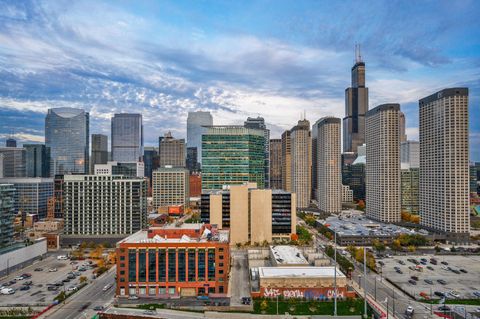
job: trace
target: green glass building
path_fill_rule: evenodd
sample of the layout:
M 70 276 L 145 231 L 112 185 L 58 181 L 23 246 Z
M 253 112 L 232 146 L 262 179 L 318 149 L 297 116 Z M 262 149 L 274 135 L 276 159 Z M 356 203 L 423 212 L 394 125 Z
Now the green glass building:
M 412 168 L 403 166 L 401 170 L 401 205 L 402 211 L 418 214 L 419 212 L 419 168 Z
M 263 134 L 263 130 L 252 129 L 241 126 L 209 126 L 206 133 L 202 134 L 202 190 L 211 190 L 222 189 L 223 185 L 237 185 L 249 182 L 256 182 L 258 188 L 265 188 L 265 139 Z

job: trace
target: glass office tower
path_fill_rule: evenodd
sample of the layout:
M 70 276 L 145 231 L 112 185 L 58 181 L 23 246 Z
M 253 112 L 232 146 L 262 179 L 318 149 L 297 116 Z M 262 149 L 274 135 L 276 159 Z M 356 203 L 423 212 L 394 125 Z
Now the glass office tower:
M 56 174 L 70 174 L 74 173 L 87 174 L 89 166 L 89 113 L 81 109 L 69 108 L 55 108 L 49 109 L 45 121 L 45 138 L 46 146 L 50 148 L 51 156 L 51 165 L 50 174 L 52 177 Z
M 112 160 L 119 162 L 132 162 L 143 161 L 144 142 L 143 139 L 143 131 L 142 114 L 134 114 L 122 113 L 120 114 L 115 114 L 111 121 L 111 140 Z

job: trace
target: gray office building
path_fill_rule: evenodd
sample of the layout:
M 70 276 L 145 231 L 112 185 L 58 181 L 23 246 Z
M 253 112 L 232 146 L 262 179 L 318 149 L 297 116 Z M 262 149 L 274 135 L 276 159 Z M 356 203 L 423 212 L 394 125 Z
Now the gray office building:
M 106 164 L 108 161 L 108 136 L 101 134 L 91 134 L 91 140 L 92 146 L 90 162 L 91 162 L 91 172 L 95 171 L 94 170 L 95 164 Z
M 186 163 L 185 148 L 185 139 L 175 139 L 172 135 L 170 131 L 164 135 L 164 138 L 160 140 L 159 149 L 160 167 L 164 167 L 168 165 L 175 167 L 185 167 Z
M 0 179 L 0 184 L 11 184 L 15 189 L 14 193 L 15 209 L 16 212 L 21 212 L 24 217 L 28 214 L 38 214 L 39 218 L 45 218 L 47 215 L 47 207 L 48 199 L 54 196 L 54 182 L 53 178 L 43 178 L 38 177 L 34 178 L 4 178 Z
M 75 173 L 84 174 L 88 173 L 89 167 L 89 113 L 82 109 L 68 108 L 55 108 L 49 109 L 45 121 L 45 145 L 50 148 L 51 156 L 50 174 L 52 177 L 56 174 L 70 174 Z
M 24 148 L 10 147 L 0 147 L 0 178 L 5 177 L 26 177 L 26 154 Z
M 143 131 L 142 114 L 136 114 L 122 113 L 120 114 L 115 114 L 111 121 L 111 139 L 112 161 L 125 162 L 132 162 L 143 161 Z
M 368 89 L 365 85 L 365 64 L 362 60 L 358 48 L 355 66 L 354 64 L 351 70 L 351 87 L 345 90 L 345 116 L 343 119 L 343 152 L 353 152 L 357 153 L 357 148 L 365 143 L 365 115 L 368 110 Z
M 14 233 L 14 220 L 15 216 L 14 195 L 15 187 L 11 184 L 4 184 L 0 183 L 0 248 L 6 246 L 12 242 Z
M 50 177 L 50 163 L 51 159 L 50 153 L 50 149 L 43 144 L 23 144 L 23 148 L 25 149 L 26 157 L 26 177 L 43 177 L 45 178 Z
M 189 112 L 187 119 L 187 147 L 196 147 L 198 156 L 198 163 L 202 164 L 202 135 L 208 130 L 204 126 L 213 126 L 213 120 L 212 116 L 209 112 L 197 111 L 195 112 Z

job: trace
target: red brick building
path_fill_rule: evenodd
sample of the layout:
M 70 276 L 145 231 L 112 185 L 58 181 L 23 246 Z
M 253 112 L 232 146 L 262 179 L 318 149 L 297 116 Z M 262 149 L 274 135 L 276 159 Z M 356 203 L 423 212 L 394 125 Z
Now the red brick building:
M 200 197 L 201 195 L 201 176 L 197 174 L 191 174 L 189 177 L 189 187 L 190 197 Z
M 201 295 L 226 296 L 228 289 L 228 274 L 230 267 L 229 232 L 224 230 L 218 230 L 211 225 L 197 224 L 183 224 L 178 227 L 171 225 L 160 227 L 152 227 L 147 230 L 140 231 L 117 243 L 117 280 L 116 295 L 121 296 L 133 295 L 166 298 L 180 296 L 194 296 Z

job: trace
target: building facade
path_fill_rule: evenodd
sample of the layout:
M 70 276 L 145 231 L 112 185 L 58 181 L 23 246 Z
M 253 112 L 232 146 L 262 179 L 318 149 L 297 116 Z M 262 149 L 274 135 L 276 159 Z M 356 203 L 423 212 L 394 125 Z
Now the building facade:
M 309 206 L 311 197 L 311 168 L 312 164 L 311 159 L 312 159 L 311 152 L 312 149 L 311 144 L 311 139 L 310 124 L 308 120 L 300 120 L 297 125 L 290 130 L 291 158 L 291 184 L 292 192 L 297 194 L 297 206 L 300 208 L 305 208 Z
M 418 214 L 419 210 L 419 168 L 412 168 L 405 164 L 401 164 L 401 210 L 415 214 Z
M 185 167 L 186 163 L 185 148 L 185 139 L 177 139 L 173 138 L 171 132 L 167 132 L 160 141 L 159 146 L 160 167 L 168 166 L 179 167 Z
M 362 60 L 358 52 L 355 65 L 351 68 L 351 87 L 345 90 L 345 116 L 343 119 L 343 152 L 353 152 L 357 153 L 357 147 L 365 143 L 365 115 L 368 110 L 368 89 L 365 85 L 365 64 Z
M 43 144 L 23 144 L 23 148 L 25 149 L 26 163 L 26 177 L 43 177 L 45 178 L 50 177 L 50 164 L 51 158 L 50 153 L 50 149 Z
M 191 224 L 183 224 L 181 228 L 169 226 L 148 228 L 148 231 L 142 230 L 117 243 L 117 275 L 116 296 L 132 296 L 159 298 L 191 297 L 209 295 L 220 297 L 226 296 L 228 289 L 228 277 L 230 266 L 230 257 L 228 231 L 216 229 L 213 225 Z
M 270 130 L 266 128 L 265 121 L 263 117 L 259 117 L 255 118 L 248 117 L 246 121 L 244 122 L 244 126 L 247 128 L 262 130 L 265 139 L 264 143 L 265 147 L 265 162 L 264 166 L 265 170 L 265 179 L 264 188 L 271 188 L 270 183 Z
M 420 143 L 417 141 L 406 141 L 401 143 L 400 149 L 401 159 L 401 163 L 407 165 L 411 168 L 419 168 L 420 166 Z
M 291 179 L 291 141 L 290 136 L 291 132 L 290 131 L 286 131 L 281 135 L 282 151 L 282 189 L 288 192 L 292 192 Z
M 208 112 L 196 111 L 198 112 L 189 112 L 187 119 L 187 147 L 196 147 L 198 156 L 198 161 L 200 165 L 202 162 L 202 136 L 207 130 L 205 126 L 213 126 L 213 120 L 212 115 Z
M 48 200 L 54 196 L 54 183 L 52 178 L 5 178 L 0 179 L 0 183 L 5 184 L 11 184 L 15 189 L 14 195 L 15 209 L 16 212 L 22 212 L 23 219 L 24 221 L 27 214 L 36 214 L 40 219 L 47 217 L 47 206 Z
M 63 207 L 65 224 L 64 233 L 68 235 L 129 235 L 147 227 L 147 184 L 143 178 L 128 178 L 123 176 L 95 175 L 65 175 L 63 179 Z
M 105 164 L 109 161 L 108 150 L 108 136 L 101 134 L 91 134 L 91 141 L 92 145 L 91 156 L 90 163 L 91 161 L 91 172 L 94 173 L 94 168 L 96 164 Z
M 152 186 L 153 206 L 156 209 L 167 208 L 170 206 L 177 206 L 188 207 L 189 199 L 189 171 L 184 168 L 176 168 L 169 166 L 159 168 L 153 172 Z
M 15 206 L 14 196 L 15 189 L 12 184 L 6 184 L 0 183 L 0 247 L 8 246 L 13 240 L 14 230 Z
M 470 221 L 468 167 L 469 163 L 468 108 L 468 88 L 448 88 L 419 100 L 420 122 L 420 221 L 422 225 L 451 235 L 453 241 L 469 241 Z
M 114 116 L 111 120 L 111 142 L 112 160 L 120 162 L 134 162 L 143 161 L 144 142 L 143 137 L 143 123 L 141 114 L 119 113 L 121 114 L 114 114 Z
M 366 216 L 379 221 L 390 223 L 401 221 L 400 157 L 399 116 L 400 108 L 399 104 L 383 104 L 371 110 L 366 113 Z
M 240 126 L 213 126 L 208 128 L 207 132 L 202 137 L 202 155 L 203 159 L 202 164 L 202 190 L 209 190 L 222 189 L 223 185 L 239 185 L 248 182 L 256 182 L 259 188 L 264 188 L 265 176 L 264 164 L 265 142 L 263 130 L 251 129 Z
M 282 146 L 281 139 L 270 139 L 269 152 L 270 150 L 270 189 L 282 189 Z
M 244 185 L 232 185 L 227 190 L 212 192 L 203 192 L 201 198 L 201 216 L 202 222 L 218 225 L 219 229 L 230 229 L 230 240 L 232 244 L 251 242 L 249 243 L 254 243 L 272 242 L 272 240 L 289 240 L 292 234 L 296 233 L 296 195 L 281 190 L 257 189 L 254 184 L 246 184 Z
M 71 174 L 75 173 L 82 174 L 87 174 L 89 169 L 89 113 L 82 109 L 68 108 L 55 108 L 49 109 L 45 121 L 45 145 L 50 148 L 51 156 L 51 164 L 50 173 L 52 177 L 56 174 Z
M 159 167 L 159 162 L 158 149 L 154 147 L 145 147 L 144 150 L 144 157 L 143 155 L 144 163 L 144 176 L 148 178 L 151 185 L 153 171 Z
M 403 143 L 407 141 L 406 128 L 406 120 L 405 115 L 403 112 L 399 112 L 399 129 L 400 139 L 400 143 Z
M 145 166 L 143 162 L 129 162 L 125 163 L 115 162 L 107 162 L 107 164 L 99 164 L 95 165 L 94 171 L 94 175 L 122 175 L 126 177 L 139 178 L 144 178 Z
M 196 147 L 187 147 L 186 167 L 190 172 L 191 173 L 200 171 L 200 165 L 198 159 L 198 151 Z
M 26 152 L 24 148 L 10 147 L 0 147 L 0 178 L 5 177 L 26 177 Z
M 317 144 L 315 149 L 317 153 L 315 157 L 316 161 L 312 165 L 316 167 L 317 182 L 318 192 L 316 197 L 318 201 L 318 207 L 322 212 L 333 213 L 337 213 L 341 212 L 342 204 L 342 189 L 341 166 L 341 119 L 332 117 L 327 117 L 318 120 L 314 127 L 317 131 L 315 134 Z

